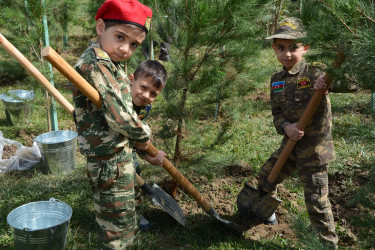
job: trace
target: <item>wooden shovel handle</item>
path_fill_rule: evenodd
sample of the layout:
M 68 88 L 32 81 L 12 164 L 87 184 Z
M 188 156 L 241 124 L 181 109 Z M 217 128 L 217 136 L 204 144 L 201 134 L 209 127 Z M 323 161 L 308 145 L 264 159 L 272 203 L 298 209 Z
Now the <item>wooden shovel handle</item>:
M 145 184 L 145 182 L 136 172 L 136 180 L 140 188 Z
M 32 65 L 30 61 L 29 61 L 24 57 L 20 51 L 18 51 L 0 32 L 0 45 L 6 49 L 12 57 L 13 56 L 38 82 L 39 82 L 51 96 L 53 96 L 62 106 L 62 107 L 66 110 L 71 114 L 73 114 L 74 110 L 74 108 L 48 80 Z
M 62 74 L 72 83 L 84 94 L 100 109 L 102 106 L 101 98 L 97 90 L 91 85 L 73 68 L 53 49 L 47 45 L 42 51 L 42 56 L 49 62 Z
M 210 211 L 211 207 L 211 206 L 208 201 L 207 202 L 204 198 L 196 188 L 178 171 L 169 160 L 165 158 L 165 160 L 162 166 L 173 178 L 175 180 L 199 203 L 205 212 L 206 212 Z M 158 149 L 156 148 L 150 143 L 146 152 L 150 155 L 154 157 L 158 154 Z
M 325 94 L 325 92 L 329 87 L 333 80 L 333 76 L 329 73 L 325 73 L 324 79 L 327 85 L 326 89 L 323 90 L 315 91 L 303 113 L 300 118 L 297 124 L 297 129 L 304 130 L 307 124 L 308 124 L 316 109 Z M 282 168 L 293 149 L 297 141 L 290 139 L 289 138 L 283 149 L 271 171 L 267 179 L 268 183 L 274 183 L 278 176 Z M 339 53 L 332 64 L 332 66 L 337 68 L 341 65 L 345 58 L 344 54 Z
M 101 106 L 101 100 L 99 95 L 97 91 L 80 75 L 58 54 L 51 47 L 47 47 L 42 50 L 42 56 L 46 58 L 53 66 L 76 86 L 83 93 L 100 108 Z M 211 208 L 210 204 L 209 204 L 197 190 L 172 164 L 167 158 L 163 164 L 163 168 L 195 199 L 202 207 L 205 212 L 209 212 Z M 148 154 L 154 157 L 158 154 L 158 150 L 150 142 L 147 151 Z

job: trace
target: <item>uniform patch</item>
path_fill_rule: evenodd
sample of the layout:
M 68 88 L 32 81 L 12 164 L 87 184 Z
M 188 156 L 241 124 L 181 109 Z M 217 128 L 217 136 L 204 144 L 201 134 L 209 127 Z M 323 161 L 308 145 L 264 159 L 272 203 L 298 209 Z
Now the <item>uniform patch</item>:
M 312 66 L 320 68 L 322 70 L 326 70 L 327 68 L 326 64 L 325 64 L 321 62 L 314 62 L 313 61 Z
M 310 78 L 304 77 L 302 78 L 297 79 L 297 89 L 311 88 L 309 87 L 311 87 L 311 83 L 309 79 Z
M 97 60 L 98 59 L 110 60 L 110 59 L 107 53 L 102 50 L 98 48 L 94 48 Z
M 152 105 L 150 104 L 146 106 L 145 107 L 145 108 L 141 110 L 138 116 L 138 119 L 141 120 L 146 120 L 149 115 Z
M 277 82 L 273 82 L 272 85 L 272 89 L 274 93 L 281 91 L 285 90 L 284 89 L 285 83 L 285 81 L 281 81 Z

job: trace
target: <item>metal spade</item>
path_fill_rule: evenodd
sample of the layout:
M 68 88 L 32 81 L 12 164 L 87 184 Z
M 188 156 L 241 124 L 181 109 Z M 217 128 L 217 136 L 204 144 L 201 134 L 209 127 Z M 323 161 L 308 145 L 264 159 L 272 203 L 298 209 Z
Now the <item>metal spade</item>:
M 152 184 L 154 185 L 152 187 L 145 182 L 137 173 L 136 175 L 136 179 L 139 186 L 151 199 L 154 205 L 157 206 L 161 207 L 163 209 L 182 225 L 185 226 L 186 222 L 186 219 L 182 210 L 176 201 L 156 184 Z

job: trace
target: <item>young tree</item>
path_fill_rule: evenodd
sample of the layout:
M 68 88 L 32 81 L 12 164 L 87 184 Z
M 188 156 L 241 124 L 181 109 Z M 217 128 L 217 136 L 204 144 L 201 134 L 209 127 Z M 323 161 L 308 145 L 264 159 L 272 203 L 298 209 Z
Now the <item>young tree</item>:
M 347 85 L 356 84 L 364 89 L 368 90 L 375 91 L 375 83 L 374 79 L 375 69 L 374 65 L 375 55 L 375 2 L 371 0 L 303 0 L 301 18 L 307 30 L 307 40 L 319 49 L 316 56 L 328 58 L 330 61 L 339 53 L 345 54 L 344 64 L 338 69 L 330 69 L 329 71 L 334 74 L 336 78 Z M 370 170 L 367 183 L 363 184 L 356 192 L 351 202 L 360 204 L 369 211 L 373 211 L 375 207 L 375 169 L 372 156 L 371 159 L 363 161 L 363 167 L 367 166 Z M 364 230 L 366 235 L 360 246 L 364 249 L 374 246 L 374 223 L 375 219 L 373 213 L 368 213 L 359 215 L 360 225 Z M 365 137 L 360 140 L 366 140 Z
M 314 45 L 314 48 L 319 48 L 319 52 L 316 56 L 332 60 L 338 53 L 343 53 L 346 57 L 343 66 L 334 72 L 337 79 L 347 85 L 356 84 L 365 89 L 375 91 L 375 81 L 371 80 L 374 76 L 375 70 L 373 66 L 375 52 L 375 48 L 373 45 L 375 41 L 375 6 L 373 0 L 312 0 L 304 0 L 302 4 L 302 9 L 301 18 L 307 30 L 307 40 Z
M 208 106 L 217 102 L 217 94 L 220 94 L 219 99 L 223 97 L 226 88 L 235 82 L 236 76 L 245 68 L 245 58 L 247 59 L 256 53 L 261 45 L 265 34 L 265 28 L 261 25 L 264 12 L 268 10 L 264 8 L 264 5 L 274 1 L 254 0 L 167 0 L 165 1 L 148 1 L 154 12 L 154 17 L 160 24 L 163 30 L 163 39 L 171 44 L 170 55 L 171 60 L 168 84 L 164 92 L 167 100 L 167 115 L 174 124 L 173 132 L 170 136 L 175 136 L 175 143 L 173 160 L 177 166 L 181 158 L 182 150 L 181 142 L 184 135 L 184 124 L 196 113 L 202 115 Z

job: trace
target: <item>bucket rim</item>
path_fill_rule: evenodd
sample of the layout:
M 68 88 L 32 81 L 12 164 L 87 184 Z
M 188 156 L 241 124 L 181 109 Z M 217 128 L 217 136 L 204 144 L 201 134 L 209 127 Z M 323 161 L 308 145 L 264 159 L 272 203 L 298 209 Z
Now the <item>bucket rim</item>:
M 33 100 L 35 95 L 34 91 L 30 90 L 9 90 L 5 92 L 0 94 L 0 100 L 1 98 L 3 102 L 10 103 L 18 103 L 27 102 Z M 10 95 L 16 96 L 16 98 L 15 98 Z
M 67 222 L 69 222 L 72 216 L 73 212 L 73 210 L 70 205 L 60 200 L 52 198 L 49 199 L 51 200 L 45 201 L 40 201 L 30 202 L 17 207 L 12 210 L 7 216 L 7 222 L 10 227 L 17 230 L 26 231 L 30 232 L 42 230 L 40 229 L 35 229 L 21 228 L 14 226 L 14 225 L 11 221 L 10 223 L 10 218 L 16 211 L 17 210 L 22 208 L 23 207 L 30 206 L 31 204 L 40 203 L 44 203 L 59 202 L 60 204 L 65 206 L 69 211 L 69 216 L 62 222 L 55 225 L 43 228 L 43 230 L 57 227 Z
M 39 135 L 34 139 L 37 143 L 44 144 L 54 144 L 68 141 L 74 139 L 78 136 L 78 133 L 76 131 L 70 130 L 55 130 L 57 131 L 52 131 L 44 133 Z M 47 137 L 49 139 L 57 137 L 59 135 L 61 135 L 64 134 L 64 140 L 58 141 L 46 141 Z

